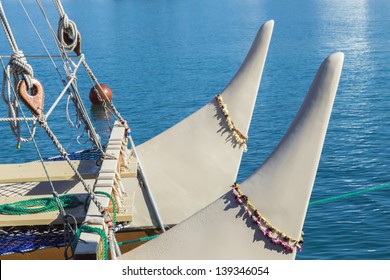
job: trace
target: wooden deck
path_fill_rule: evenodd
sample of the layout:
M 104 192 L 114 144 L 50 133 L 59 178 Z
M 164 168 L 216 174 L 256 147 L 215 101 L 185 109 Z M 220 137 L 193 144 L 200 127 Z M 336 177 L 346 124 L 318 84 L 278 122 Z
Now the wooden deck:
M 103 218 L 94 203 L 89 203 L 88 210 L 84 206 L 87 196 L 84 186 L 77 178 L 66 161 L 48 161 L 43 163 L 39 162 L 31 162 L 19 164 L 8 164 L 0 165 L 0 204 L 7 204 L 35 198 L 52 197 L 53 187 L 58 194 L 74 194 L 80 201 L 80 206 L 70 209 L 66 209 L 67 214 L 73 215 L 79 223 L 86 223 L 91 226 L 103 228 Z M 137 160 L 127 148 L 127 140 L 124 127 L 116 123 L 112 131 L 106 150 L 106 156 L 98 167 L 95 160 L 73 160 L 72 162 L 87 184 L 95 192 L 103 192 L 113 196 L 118 207 L 116 215 L 118 222 L 131 222 L 133 218 L 134 199 L 136 191 L 139 187 L 137 176 Z M 58 211 L 21 215 L 12 215 L 0 214 L 0 228 L 19 226 L 64 224 Z M 85 242 L 80 242 L 75 252 L 80 258 L 92 258 L 96 255 L 97 247 L 100 241 L 100 236 L 83 232 L 80 237 Z M 109 196 L 97 194 L 97 198 L 104 208 L 108 208 L 112 215 L 113 208 Z M 51 184 L 46 176 L 46 170 L 50 177 Z

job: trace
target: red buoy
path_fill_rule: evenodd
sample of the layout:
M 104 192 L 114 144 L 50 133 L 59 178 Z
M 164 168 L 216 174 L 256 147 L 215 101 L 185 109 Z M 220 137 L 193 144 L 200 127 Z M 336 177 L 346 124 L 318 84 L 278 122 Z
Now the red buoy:
M 98 85 L 94 85 L 96 86 L 92 87 L 89 93 L 89 98 L 92 104 L 99 105 L 101 104 L 98 97 L 97 98 L 97 94 L 99 94 L 100 98 L 106 102 L 110 102 L 112 99 L 112 92 L 110 88 L 106 85 L 104 84 L 100 84 L 100 86 Z

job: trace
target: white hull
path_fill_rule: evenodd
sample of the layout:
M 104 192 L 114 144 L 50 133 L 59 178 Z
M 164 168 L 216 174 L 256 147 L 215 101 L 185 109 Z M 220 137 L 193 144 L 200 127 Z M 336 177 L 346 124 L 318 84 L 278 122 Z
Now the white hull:
M 274 151 L 259 169 L 251 176 L 241 184 L 241 189 L 261 214 L 275 227 L 292 238 L 299 240 L 315 178 L 324 141 L 333 104 L 339 81 L 344 57 L 343 53 L 336 53 L 325 60 L 320 67 L 300 110 L 289 129 Z M 225 192 L 234 179 L 224 185 L 224 195 L 208 206 L 185 221 L 153 240 L 123 255 L 121 259 L 294 259 L 296 254 L 296 247 L 291 254 L 287 252 L 279 245 L 273 244 L 244 214 L 243 207 L 237 204 L 231 191 Z M 213 184 L 205 183 L 206 187 L 213 188 Z
M 197 212 L 222 195 L 225 191 L 227 185 L 236 180 L 241 160 L 243 150 L 232 138 L 216 100 L 212 100 L 211 102 L 173 127 L 143 144 L 137 147 L 139 160 L 142 164 L 143 171 L 146 176 L 155 199 L 157 207 L 163 222 L 167 225 L 175 225 Z M 261 27 L 247 56 L 241 67 L 233 79 L 220 95 L 227 106 L 231 117 L 237 127 L 243 134 L 247 135 L 259 88 L 261 78 L 274 24 L 272 20 L 267 22 Z M 154 218 L 153 211 L 149 211 L 152 217 L 134 215 L 134 220 L 130 227 L 144 227 L 151 226 Z M 148 211 L 143 203 L 136 201 L 134 212 L 144 213 Z

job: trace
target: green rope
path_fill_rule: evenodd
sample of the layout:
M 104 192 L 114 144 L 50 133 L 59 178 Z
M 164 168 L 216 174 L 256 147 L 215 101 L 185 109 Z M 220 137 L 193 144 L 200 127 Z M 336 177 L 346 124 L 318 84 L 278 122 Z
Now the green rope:
M 103 248 L 103 253 L 102 251 L 103 256 L 103 260 L 107 260 L 108 258 L 108 245 L 107 238 L 105 234 L 104 230 L 103 230 L 99 228 L 86 225 L 82 225 L 77 229 L 74 241 L 74 248 L 77 243 L 78 243 L 81 233 L 82 232 L 99 234 L 102 240 Z
M 75 247 L 79 240 L 81 232 L 92 233 L 94 233 L 99 234 L 102 240 L 103 248 L 102 256 L 104 261 L 108 259 L 108 244 L 107 237 L 104 230 L 96 227 L 92 227 L 87 225 L 83 225 L 77 229 L 74 241 L 74 247 Z M 97 191 L 93 193 L 98 194 L 99 194 L 107 196 L 111 201 L 113 206 L 113 222 L 114 228 L 116 225 L 116 218 L 117 206 L 115 200 L 111 195 L 106 192 L 98 191 Z
M 44 198 L 39 198 L 26 200 L 13 203 L 0 205 L 0 214 L 17 215 L 32 214 L 45 212 L 49 212 L 58 210 L 58 205 L 57 205 L 55 197 L 48 197 Z M 59 197 L 61 203 L 64 208 L 72 208 L 76 207 L 81 204 L 81 203 L 77 197 L 73 195 L 63 195 Z
M 352 192 L 336 196 L 318 200 L 309 202 L 309 205 L 315 205 L 333 201 L 337 200 L 354 196 L 366 193 L 373 191 L 385 189 L 390 187 L 390 184 L 386 184 L 386 185 L 379 186 L 368 188 L 363 190 L 357 191 Z
M 118 242 L 119 247 L 120 246 L 127 245 L 139 242 L 152 240 L 153 239 L 159 236 L 160 235 L 155 235 L 151 236 L 143 237 L 133 240 L 131 240 L 122 242 Z

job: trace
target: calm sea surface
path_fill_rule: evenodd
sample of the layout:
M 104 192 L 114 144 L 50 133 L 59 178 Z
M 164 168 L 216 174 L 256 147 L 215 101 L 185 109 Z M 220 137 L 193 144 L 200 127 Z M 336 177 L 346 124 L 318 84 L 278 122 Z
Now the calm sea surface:
M 238 181 L 244 180 L 271 152 L 287 129 L 301 104 L 319 65 L 328 55 L 338 51 L 345 52 L 345 62 L 339 87 L 312 196 L 312 201 L 390 183 L 390 16 L 390 1 L 386 0 L 191 0 L 98 0 L 70 1 L 62 0 L 64 7 L 70 18 L 75 20 L 82 35 L 84 54 L 100 82 L 110 85 L 114 92 L 114 103 L 131 125 L 135 142 L 139 144 L 167 129 L 205 104 L 224 88 L 237 70 L 245 56 L 259 27 L 267 20 L 275 19 L 275 26 L 249 134 L 248 152 L 244 155 Z M 309 207 L 304 228 L 304 250 L 298 254 L 297 259 L 390 259 L 390 187 L 361 195 Z M 45 54 L 18 1 L 2 1 L 19 47 L 28 55 L 40 55 Z M 88 148 L 81 130 L 73 129 L 66 125 L 66 100 L 62 100 L 49 119 L 49 124 L 68 151 Z M 22 144 L 20 149 L 15 149 L 15 141 L 6 124 L 0 123 L 2 142 L 0 157 L 1 163 L 14 163 L 38 158 L 32 143 Z M 46 109 L 50 106 L 61 90 L 61 83 L 51 61 L 30 58 L 30 63 L 46 89 Z M 32 1 L 23 1 L 51 53 L 56 53 L 41 12 Z M 99 133 L 105 138 L 108 130 L 102 111 L 90 107 L 88 100 L 90 84 L 82 85 L 86 78 L 79 77 L 80 89 Z M 43 156 L 57 155 L 56 149 L 38 128 L 37 141 Z M 49 19 L 56 27 L 58 15 L 50 0 L 41 1 Z M 8 56 L 11 52 L 2 31 L 0 38 L 0 54 Z M 7 114 L 2 102 L 0 106 L 1 118 Z

